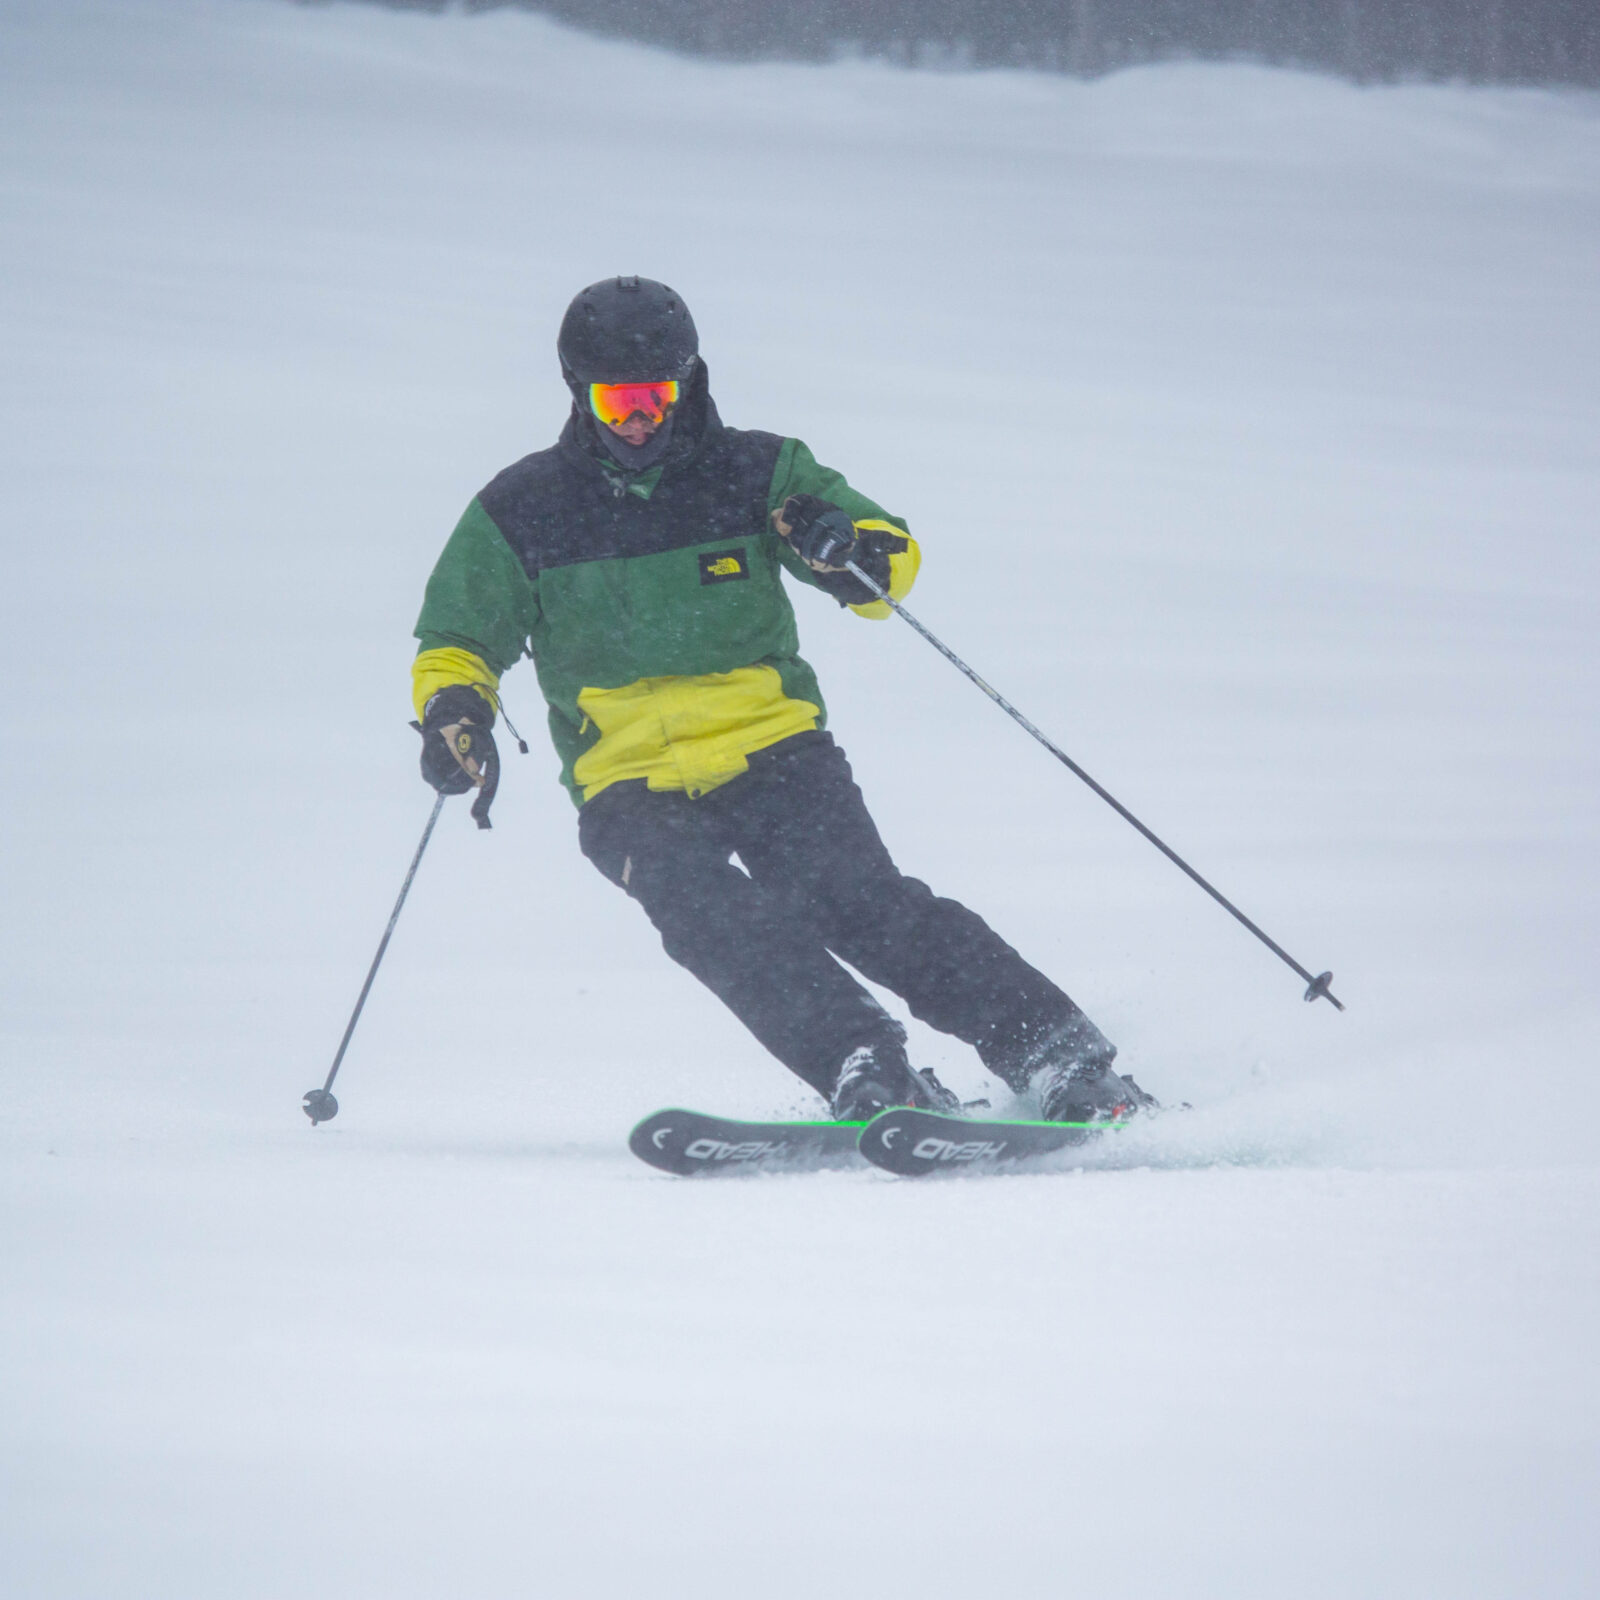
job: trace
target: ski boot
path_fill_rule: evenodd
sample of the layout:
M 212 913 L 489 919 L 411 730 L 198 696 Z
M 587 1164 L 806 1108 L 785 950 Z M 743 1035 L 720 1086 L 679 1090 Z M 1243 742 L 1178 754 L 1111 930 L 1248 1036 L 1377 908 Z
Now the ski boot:
M 917 1072 L 910 1066 L 903 1042 L 891 1041 L 855 1049 L 843 1063 L 831 1100 L 831 1115 L 835 1121 L 865 1122 L 890 1107 L 911 1106 L 951 1114 L 961 1111 L 959 1097 L 943 1086 L 931 1072 Z
M 1031 1086 L 1039 1097 L 1041 1118 L 1047 1122 L 1090 1123 L 1122 1121 L 1140 1111 L 1157 1108 L 1159 1103 L 1129 1077 L 1115 1073 L 1108 1060 L 1084 1062 L 1058 1062 L 1045 1066 L 1034 1075 Z

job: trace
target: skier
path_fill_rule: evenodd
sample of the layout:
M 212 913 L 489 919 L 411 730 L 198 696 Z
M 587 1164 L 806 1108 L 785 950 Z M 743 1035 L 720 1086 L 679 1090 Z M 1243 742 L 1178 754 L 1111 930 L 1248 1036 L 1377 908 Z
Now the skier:
M 835 1119 L 857 1121 L 895 1104 L 954 1110 L 954 1096 L 908 1062 L 905 1031 L 834 956 L 901 996 L 917 1018 L 972 1045 L 988 1069 L 1016 1091 L 1037 1094 L 1042 1117 L 1066 1121 L 1114 1120 L 1152 1101 L 1111 1066 L 1116 1050 L 1072 1000 L 967 909 L 897 870 L 832 735 L 815 675 L 798 653 L 796 619 L 779 570 L 870 619 L 890 612 L 844 565 L 853 560 L 896 600 L 909 592 L 921 556 L 905 525 L 818 461 L 800 440 L 721 423 L 689 310 L 673 290 L 649 279 L 619 276 L 580 291 L 561 322 L 557 354 L 574 406 L 557 443 L 506 468 L 471 502 L 435 566 L 416 628 L 414 699 L 423 734 L 422 773 L 437 791 L 461 794 L 499 769 L 492 736 L 501 675 L 525 653 L 534 660 L 585 856 L 645 910 L 669 954 L 718 996 L 773 1055 L 825 1098 Z

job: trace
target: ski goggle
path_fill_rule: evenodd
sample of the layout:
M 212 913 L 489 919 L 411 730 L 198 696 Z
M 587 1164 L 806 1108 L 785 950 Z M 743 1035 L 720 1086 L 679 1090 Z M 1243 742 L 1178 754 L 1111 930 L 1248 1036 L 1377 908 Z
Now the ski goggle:
M 656 382 L 615 384 L 593 383 L 589 384 L 589 402 L 594 415 L 609 426 L 618 427 L 636 414 L 641 414 L 651 423 L 660 424 L 680 399 L 680 384 L 676 379 Z

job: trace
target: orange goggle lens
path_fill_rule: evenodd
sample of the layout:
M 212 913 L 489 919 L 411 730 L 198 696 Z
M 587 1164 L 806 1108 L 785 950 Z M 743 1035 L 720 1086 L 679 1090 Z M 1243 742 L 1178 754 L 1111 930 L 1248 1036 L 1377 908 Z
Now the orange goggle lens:
M 590 383 L 589 388 L 590 405 L 594 415 L 609 426 L 620 426 L 636 414 L 641 414 L 650 422 L 660 424 L 679 400 L 680 384 L 674 380 L 658 382 L 618 384 Z

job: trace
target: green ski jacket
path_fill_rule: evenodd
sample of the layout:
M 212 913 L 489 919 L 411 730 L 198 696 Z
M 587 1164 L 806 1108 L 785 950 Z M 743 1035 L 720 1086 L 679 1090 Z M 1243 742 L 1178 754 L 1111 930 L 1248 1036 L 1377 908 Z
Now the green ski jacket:
M 432 572 L 418 624 L 412 688 L 419 717 L 438 690 L 455 683 L 475 687 L 497 710 L 500 678 L 523 654 L 534 660 L 564 781 L 579 806 L 618 781 L 642 779 L 652 788 L 700 796 L 746 770 L 748 754 L 826 722 L 825 706 L 814 673 L 799 654 L 796 621 L 779 569 L 871 618 L 889 613 L 851 573 L 815 573 L 776 531 L 771 518 L 791 494 L 814 494 L 847 511 L 861 532 L 861 563 L 895 600 L 909 591 L 921 558 L 904 525 L 820 463 L 798 439 L 723 426 L 708 393 L 703 362 L 691 382 L 666 458 L 647 472 L 629 475 L 606 455 L 590 422 L 575 410 L 557 444 L 503 470 L 468 506 Z

